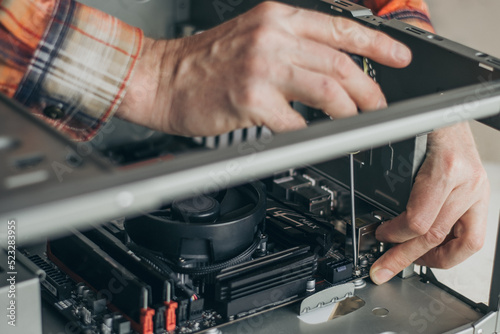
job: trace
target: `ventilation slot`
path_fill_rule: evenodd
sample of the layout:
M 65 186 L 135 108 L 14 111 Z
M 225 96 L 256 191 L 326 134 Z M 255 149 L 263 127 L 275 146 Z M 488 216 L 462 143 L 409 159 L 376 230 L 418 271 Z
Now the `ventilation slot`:
M 425 31 L 418 29 L 414 27 L 406 27 L 406 30 L 415 34 L 419 35 L 423 35 L 428 34 Z
M 15 169 L 22 170 L 36 167 L 38 165 L 44 160 L 44 155 L 40 153 L 35 153 L 37 154 L 33 154 L 15 159 L 12 163 Z
M 352 5 L 353 4 L 340 0 L 336 0 L 335 3 L 337 3 L 345 7 L 351 7 Z

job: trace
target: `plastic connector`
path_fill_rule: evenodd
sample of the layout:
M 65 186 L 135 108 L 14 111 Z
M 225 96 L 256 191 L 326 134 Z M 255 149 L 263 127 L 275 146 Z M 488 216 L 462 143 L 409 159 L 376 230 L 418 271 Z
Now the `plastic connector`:
M 141 311 L 140 319 L 141 325 L 141 334 L 154 334 L 154 324 L 153 317 L 155 314 L 155 310 L 151 308 L 142 308 Z
M 170 332 L 171 331 L 175 330 L 177 321 L 176 318 L 176 310 L 178 306 L 177 302 L 171 301 L 169 302 L 165 302 L 165 306 L 167 306 L 167 308 L 165 311 L 165 317 L 166 321 L 165 322 L 166 326 L 166 330 Z

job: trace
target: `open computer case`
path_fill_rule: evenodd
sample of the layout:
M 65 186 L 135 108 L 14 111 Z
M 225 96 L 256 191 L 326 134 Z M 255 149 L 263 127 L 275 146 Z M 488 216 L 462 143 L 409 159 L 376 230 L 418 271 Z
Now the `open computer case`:
M 289 1 L 287 3 L 349 18 L 394 37 L 412 48 L 414 59 L 406 69 L 391 69 L 353 54 L 353 58 L 381 85 L 390 105 L 386 109 L 332 122 L 320 111 L 295 103 L 294 107 L 311 123 L 305 130 L 276 135 L 265 128 L 242 129 L 215 137 L 195 138 L 176 137 L 134 127 L 123 137 L 123 128 L 128 126 L 115 119 L 90 142 L 78 143 L 70 141 L 14 101 L 0 95 L 0 247 L 0 277 L 1 333 L 84 333 L 88 334 L 233 333 L 493 333 L 499 332 L 500 250 L 497 244 L 489 304 L 477 304 L 438 281 L 430 268 L 410 266 L 389 282 L 378 287 L 369 280 L 369 268 L 390 246 L 376 241 L 375 230 L 380 224 L 404 211 L 416 173 L 425 156 L 426 134 L 432 130 L 475 119 L 500 130 L 500 60 L 407 24 L 374 16 L 369 9 L 344 0 Z M 199 33 L 256 5 L 260 1 L 192 1 L 172 1 L 170 37 Z M 353 224 L 351 209 L 351 169 L 354 175 L 355 219 Z M 8 324 L 11 301 L 15 300 L 15 327 Z

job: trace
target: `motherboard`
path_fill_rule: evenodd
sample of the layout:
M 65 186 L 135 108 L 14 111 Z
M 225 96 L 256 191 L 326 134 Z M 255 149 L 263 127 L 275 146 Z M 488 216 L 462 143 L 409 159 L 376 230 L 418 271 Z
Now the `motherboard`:
M 375 229 L 392 216 L 360 198 L 356 198 L 356 225 L 352 230 L 350 191 L 312 166 L 278 173 L 269 178 L 171 203 L 142 215 L 114 220 L 102 226 L 48 241 L 44 251 L 24 250 L 25 255 L 47 274 L 42 286 L 42 298 L 84 334 L 127 334 L 194 333 L 217 327 L 273 308 L 294 303 L 325 289 L 367 277 L 371 266 L 388 247 L 375 239 Z M 355 262 L 352 233 L 354 229 L 357 254 Z

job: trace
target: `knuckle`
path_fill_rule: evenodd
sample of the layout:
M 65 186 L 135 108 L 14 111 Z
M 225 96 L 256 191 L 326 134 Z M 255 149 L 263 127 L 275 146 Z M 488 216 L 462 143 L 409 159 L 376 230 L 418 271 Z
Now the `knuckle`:
M 470 174 L 471 180 L 473 184 L 482 187 L 484 187 L 485 185 L 489 186 L 489 184 L 488 177 L 486 172 L 481 164 L 479 164 L 472 167 L 472 170 Z
M 388 45 L 388 40 L 387 36 L 386 36 L 381 33 L 374 31 L 373 30 L 372 36 L 368 37 L 367 36 L 369 43 L 368 42 L 367 45 L 368 52 L 377 52 L 381 50 L 391 50 L 391 45 Z
M 470 254 L 476 253 L 477 252 L 482 249 L 484 245 L 485 237 L 484 235 L 476 235 L 474 236 L 466 239 L 463 246 L 466 251 Z
M 445 239 L 447 235 L 447 233 L 437 228 L 431 228 L 425 235 L 425 239 L 429 245 L 436 246 L 441 244 Z
M 352 31 L 352 29 L 356 27 L 356 25 L 354 21 L 341 17 L 332 17 L 330 18 L 332 26 L 337 33 L 344 34 Z
M 331 38 L 333 43 L 338 44 L 342 39 L 342 37 L 345 32 L 346 31 L 344 26 L 349 23 L 343 18 L 335 17 L 332 17 L 328 18 L 330 24 L 332 28 L 331 31 Z
M 261 17 L 265 18 L 269 16 L 274 17 L 284 6 L 272 1 L 265 1 L 256 6 L 255 9 L 256 13 Z
M 249 33 L 248 42 L 249 46 L 254 47 L 258 47 L 268 45 L 270 44 L 273 37 L 273 29 L 265 22 L 259 22 Z
M 332 34 L 335 42 L 348 41 L 354 45 L 360 48 L 364 48 L 371 43 L 371 37 L 368 32 L 369 30 L 364 28 L 360 25 L 352 20 L 344 18 L 332 17 L 334 18 L 330 18 L 332 27 L 333 25 Z
M 461 160 L 457 158 L 457 156 L 454 152 L 450 151 L 447 153 L 442 155 L 443 171 L 442 175 L 444 180 L 448 182 L 453 182 L 463 169 L 463 164 Z
M 463 158 L 458 154 L 452 151 L 449 151 L 442 154 L 441 163 L 443 164 L 441 176 L 445 184 L 455 184 L 458 182 L 466 183 L 470 189 L 474 190 L 486 189 L 489 183 L 487 174 L 482 165 L 479 161 L 473 161 Z
M 331 117 L 335 119 L 344 118 L 352 116 L 357 114 L 357 110 L 356 106 L 353 101 L 344 97 L 337 99 L 331 99 L 325 103 L 326 107 L 325 112 Z
M 318 107 L 322 108 L 332 117 L 336 118 L 349 116 L 357 112 L 356 106 L 347 94 L 342 94 L 342 87 L 333 78 L 326 77 L 321 80 L 315 92 L 315 98 L 316 98 Z
M 318 95 L 324 98 L 324 100 L 328 102 L 336 99 L 338 86 L 334 80 L 330 78 L 326 77 L 324 77 L 319 84 L 319 88 Z
M 346 99 L 344 103 L 339 105 L 339 109 L 338 114 L 337 112 L 338 117 L 349 117 L 355 115 L 357 115 L 357 109 L 356 105 L 352 100 L 348 99 Z
M 429 220 L 422 216 L 421 213 L 415 211 L 410 209 L 407 209 L 407 215 L 406 213 L 408 223 L 408 227 L 410 231 L 417 235 L 425 235 L 429 230 L 432 225 L 432 221 Z
M 379 85 L 377 84 L 372 80 L 368 78 L 365 79 L 369 81 L 372 82 L 368 84 L 368 87 L 366 93 L 361 95 L 360 100 L 360 104 L 367 105 L 371 106 L 371 108 L 376 109 L 381 98 L 385 98 L 384 97 L 383 93 Z
M 340 53 L 334 57 L 332 65 L 336 74 L 338 75 L 339 79 L 344 80 L 345 80 L 351 76 L 349 75 L 351 75 L 355 65 L 349 56 L 343 53 Z
M 240 92 L 237 96 L 235 100 L 236 104 L 241 107 L 245 107 L 250 108 L 258 107 L 262 99 L 258 90 L 253 84 L 247 83 L 249 84 L 244 85 Z

